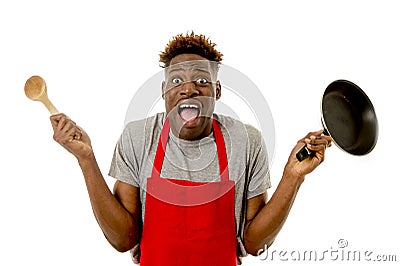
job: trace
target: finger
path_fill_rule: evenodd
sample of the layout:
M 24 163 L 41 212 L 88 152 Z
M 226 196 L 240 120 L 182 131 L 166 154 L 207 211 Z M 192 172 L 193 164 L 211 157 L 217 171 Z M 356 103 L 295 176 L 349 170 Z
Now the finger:
M 74 126 L 77 124 L 73 121 L 67 116 L 62 116 L 59 121 L 56 130 L 59 132 L 61 132 L 65 133 L 69 130 Z
M 81 130 L 77 127 L 75 122 L 65 115 L 61 115 L 59 116 L 55 116 L 51 118 L 55 127 L 53 138 L 55 140 L 60 143 L 63 143 L 70 142 L 75 139 L 81 139 L 82 134 Z M 59 119 L 59 121 L 58 122 L 55 120 Z
M 321 135 L 321 138 L 323 138 L 327 140 L 331 141 L 334 139 L 329 135 Z
M 323 137 L 325 138 L 316 139 L 312 140 L 313 139 L 307 140 L 306 139 L 306 144 L 308 149 L 316 152 L 323 151 L 323 153 L 326 149 L 326 148 L 331 146 L 331 137 L 327 138 Z
M 57 127 L 60 120 L 64 115 L 65 117 L 65 114 L 61 113 L 53 115 L 50 116 L 50 121 L 54 131 L 55 130 L 56 130 Z
M 63 113 L 56 113 L 58 114 L 54 114 L 50 116 L 50 119 L 53 120 L 59 121 L 61 117 L 67 116 Z
M 66 131 L 64 133 L 66 137 L 67 135 L 68 140 L 71 142 L 75 140 L 81 140 L 83 134 L 81 128 L 76 125 L 75 122 L 71 121 L 69 121 L 64 127 Z
M 321 135 L 323 136 L 321 136 L 316 140 L 316 144 L 324 144 L 328 147 L 331 147 L 332 144 L 331 144 L 333 140 L 331 136 Z
M 73 140 L 81 140 L 82 136 L 82 132 L 80 128 L 79 127 L 75 127 L 74 133 L 73 136 Z
M 323 131 L 324 130 L 317 130 L 319 131 L 309 132 L 306 137 L 311 138 L 309 137 L 313 136 L 317 137 L 322 135 Z
M 61 131 L 62 133 L 67 134 L 71 134 L 71 131 L 75 130 L 76 126 L 75 122 L 71 121 L 72 120 L 67 120 L 64 125 Z
M 58 123 L 58 121 L 57 121 L 55 116 L 51 116 L 50 119 L 50 121 L 54 132 L 56 130 Z
M 307 148 L 310 152 L 313 152 L 313 155 L 311 159 L 316 162 L 317 162 L 318 165 L 324 161 L 325 155 L 326 146 L 324 145 L 308 145 Z
M 59 120 L 58 121 L 56 129 L 57 132 L 61 132 L 67 121 L 67 120 L 66 116 L 61 116 Z
M 73 127 L 68 130 L 68 131 L 61 133 L 56 136 L 56 141 L 62 144 L 67 144 L 65 143 L 72 142 L 77 140 L 81 140 L 82 136 L 82 132 L 76 127 Z
M 328 146 L 329 148 L 332 144 L 333 138 L 330 136 L 323 136 L 328 142 Z
M 307 144 L 307 148 L 311 151 L 320 152 L 318 151 L 323 151 L 325 150 L 327 146 L 324 144 L 312 145 L 314 144 Z
M 307 144 L 318 145 L 328 145 L 330 142 L 330 140 L 326 138 L 319 137 L 317 138 L 314 136 L 309 137 L 311 138 L 306 138 L 305 141 Z
M 311 131 L 312 135 L 318 136 L 321 136 L 324 130 L 320 129 L 322 130 L 314 131 L 316 132 L 312 132 Z
M 313 135 L 308 138 L 305 139 L 305 141 L 307 144 L 314 145 L 321 145 L 328 146 L 330 143 L 332 138 L 330 136 L 326 136 L 320 135 L 322 136 L 315 136 Z
M 299 142 L 305 143 L 308 138 L 309 140 L 312 136 L 317 137 L 322 135 L 323 131 L 324 130 L 317 130 L 319 131 L 310 132 L 303 138 L 298 141 Z

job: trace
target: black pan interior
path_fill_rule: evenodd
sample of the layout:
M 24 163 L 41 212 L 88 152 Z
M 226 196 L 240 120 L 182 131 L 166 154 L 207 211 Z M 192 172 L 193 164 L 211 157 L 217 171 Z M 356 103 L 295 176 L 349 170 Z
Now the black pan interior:
M 346 80 L 338 80 L 331 83 L 327 88 L 324 93 L 321 106 L 322 112 L 322 121 L 325 129 L 333 139 L 336 144 L 345 151 L 354 155 L 363 155 L 369 153 L 376 145 L 378 134 L 378 124 L 376 114 L 373 106 L 367 95 L 355 84 Z

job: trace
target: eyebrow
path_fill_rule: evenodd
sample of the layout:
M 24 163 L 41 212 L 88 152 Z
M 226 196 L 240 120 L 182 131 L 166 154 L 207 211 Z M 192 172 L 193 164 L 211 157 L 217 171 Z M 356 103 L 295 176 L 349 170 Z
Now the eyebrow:
M 180 67 L 181 68 L 173 68 L 171 69 L 166 73 L 170 74 L 170 73 L 182 71 L 186 71 L 188 69 L 184 68 Z M 203 72 L 207 74 L 210 74 L 211 76 L 211 72 L 210 71 L 203 68 L 196 68 L 193 70 Z

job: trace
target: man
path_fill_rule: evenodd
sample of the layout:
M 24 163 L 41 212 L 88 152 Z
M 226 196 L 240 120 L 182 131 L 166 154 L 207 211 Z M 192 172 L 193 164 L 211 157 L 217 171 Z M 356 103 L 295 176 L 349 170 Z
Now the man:
M 109 189 L 98 167 L 88 135 L 63 113 L 50 117 L 54 132 L 54 139 L 76 157 L 83 173 L 96 219 L 110 244 L 120 252 L 131 250 L 134 257 L 143 265 L 236 265 L 240 258 L 248 253 L 255 255 L 261 250 L 271 245 L 285 222 L 300 186 L 307 174 L 311 172 L 323 161 L 326 147 L 330 146 L 332 139 L 319 131 L 310 133 L 296 144 L 290 155 L 279 184 L 272 198 L 267 202 L 267 190 L 270 186 L 266 148 L 259 131 L 230 117 L 214 114 L 215 101 L 221 97 L 221 85 L 217 79 L 218 65 L 223 55 L 215 49 L 215 45 L 203 36 L 192 34 L 174 36 L 160 56 L 160 60 L 165 68 L 165 80 L 162 85 L 162 95 L 165 102 L 165 112 L 142 120 L 129 123 L 122 134 L 116 146 L 109 174 L 117 179 L 112 193 Z M 314 155 L 300 163 L 294 154 L 305 144 Z

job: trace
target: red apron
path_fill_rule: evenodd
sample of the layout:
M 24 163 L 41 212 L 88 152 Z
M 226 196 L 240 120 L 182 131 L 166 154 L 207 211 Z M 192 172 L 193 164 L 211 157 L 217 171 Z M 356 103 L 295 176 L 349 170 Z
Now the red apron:
M 224 140 L 217 121 L 213 119 L 213 128 L 218 154 L 220 173 L 220 182 L 195 182 L 165 178 L 161 178 L 160 175 L 170 128 L 169 119 L 167 118 L 163 127 L 157 149 L 153 166 L 152 176 L 147 179 L 146 201 L 142 236 L 140 246 L 140 265 L 145 266 L 155 265 L 172 266 L 194 266 L 198 265 L 229 266 L 237 265 L 236 248 L 236 233 L 234 203 L 235 195 L 235 182 L 229 179 L 228 165 Z

